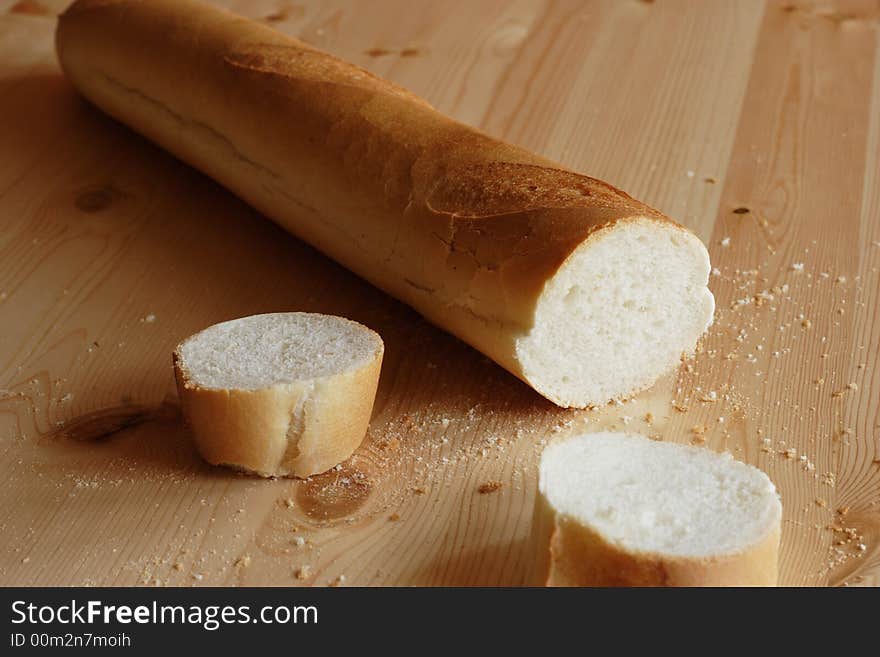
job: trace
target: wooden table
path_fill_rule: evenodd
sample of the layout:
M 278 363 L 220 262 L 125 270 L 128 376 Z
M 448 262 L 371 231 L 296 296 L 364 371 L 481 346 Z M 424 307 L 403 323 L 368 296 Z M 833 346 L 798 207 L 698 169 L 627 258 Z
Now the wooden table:
M 476 2 L 224 2 L 403 84 L 457 118 L 617 185 L 687 224 L 708 243 L 716 270 L 711 282 L 720 310 L 698 357 L 633 401 L 588 412 L 558 409 L 476 352 L 285 233 L 212 182 L 85 104 L 60 74 L 51 47 L 56 14 L 65 2 L 0 0 L 0 556 L 0 584 L 511 585 L 522 583 L 537 547 L 529 537 L 537 458 L 548 439 L 611 426 L 726 451 L 767 471 L 781 491 L 785 513 L 780 580 L 787 585 L 880 584 L 880 56 L 877 2 L 621 0 L 574 2 L 483 0 Z M 200 463 L 180 422 L 169 357 L 180 339 L 214 322 L 253 313 L 296 309 L 348 315 L 380 331 L 388 349 L 371 427 L 363 448 L 338 470 L 304 481 L 251 479 Z

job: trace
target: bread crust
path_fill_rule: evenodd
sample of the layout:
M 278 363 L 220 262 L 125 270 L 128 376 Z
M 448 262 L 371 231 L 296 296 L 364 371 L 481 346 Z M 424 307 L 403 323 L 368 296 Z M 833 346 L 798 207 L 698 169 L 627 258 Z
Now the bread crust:
M 570 255 L 598 229 L 640 218 L 685 231 L 670 219 L 610 185 L 493 138 L 442 115 L 417 96 L 373 74 L 269 28 L 192 0 L 77 0 L 60 18 L 56 39 L 61 66 L 78 89 L 93 103 L 212 177 L 302 239 L 478 349 L 556 403 L 579 407 L 606 400 L 559 400 L 524 373 L 516 352 L 516 338 L 533 327 L 536 305 L 544 287 Z
M 265 477 L 288 476 L 304 478 L 326 471 L 350 457 L 361 443 L 367 431 L 378 384 L 385 347 L 379 338 L 380 347 L 365 365 L 330 376 L 291 382 L 253 390 L 202 387 L 196 383 L 188 370 L 178 346 L 172 357 L 176 383 L 184 417 L 191 430 L 199 453 L 208 463 L 232 467 Z M 365 327 L 361 328 L 378 338 L 376 334 Z
M 780 520 L 768 527 L 766 533 L 757 541 L 739 551 L 707 557 L 690 557 L 652 552 L 633 551 L 608 541 L 599 533 L 574 518 L 559 513 L 538 489 L 532 525 L 537 554 L 531 579 L 533 586 L 570 587 L 677 587 L 776 586 L 778 577 L 778 557 L 781 533 Z
M 686 557 L 647 552 L 633 552 L 608 542 L 599 534 L 572 518 L 561 517 L 556 520 L 549 546 L 549 568 L 545 581 L 548 586 L 565 587 L 582 586 L 680 587 L 769 586 L 776 586 L 780 531 L 778 526 L 774 527 L 758 542 L 738 552 L 704 558 Z

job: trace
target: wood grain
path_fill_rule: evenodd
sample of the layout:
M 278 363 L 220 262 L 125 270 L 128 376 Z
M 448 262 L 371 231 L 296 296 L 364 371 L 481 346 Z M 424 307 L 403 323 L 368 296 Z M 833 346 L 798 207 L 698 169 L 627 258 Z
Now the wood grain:
M 53 18 L 66 2 L 0 0 L 0 445 L 0 580 L 1 584 L 514 585 L 524 582 L 537 549 L 530 537 L 536 459 L 547 440 L 601 427 L 629 428 L 674 441 L 703 443 L 766 469 L 781 491 L 785 510 L 781 578 L 788 585 L 880 584 L 880 60 L 877 2 L 744 2 L 482 0 L 466 6 L 453 2 L 235 1 L 220 3 L 343 56 L 416 91 L 446 113 L 622 187 L 687 224 L 708 242 L 716 270 L 711 284 L 718 301 L 717 321 L 696 359 L 627 404 L 590 411 L 559 410 L 486 359 L 285 233 L 227 192 L 82 102 L 59 73 L 52 50 Z M 295 309 L 344 314 L 379 330 L 388 347 L 376 406 L 366 444 L 338 470 L 303 482 L 254 480 L 201 464 L 179 419 L 169 353 L 181 338 L 216 321 L 253 313 Z

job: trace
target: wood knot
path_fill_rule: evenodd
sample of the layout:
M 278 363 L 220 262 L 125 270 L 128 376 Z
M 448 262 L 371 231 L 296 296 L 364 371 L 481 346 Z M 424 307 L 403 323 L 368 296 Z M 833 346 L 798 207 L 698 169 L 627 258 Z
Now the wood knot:
M 89 188 L 78 194 L 75 201 L 75 205 L 80 211 L 88 213 L 95 213 L 100 212 L 106 209 L 114 203 L 126 197 L 126 194 L 111 184 L 102 186 Z
M 95 411 L 69 420 L 58 430 L 53 433 L 53 437 L 68 439 L 83 442 L 102 442 L 110 439 L 128 429 L 150 421 L 168 419 L 179 414 L 177 407 L 167 402 L 158 407 L 151 407 L 134 404 L 125 404 L 121 406 Z
M 363 507 L 372 492 L 373 486 L 371 479 L 360 466 L 366 463 L 355 464 L 350 461 L 325 473 L 313 476 L 299 485 L 296 496 L 296 505 L 308 518 L 318 521 L 331 521 L 350 516 Z

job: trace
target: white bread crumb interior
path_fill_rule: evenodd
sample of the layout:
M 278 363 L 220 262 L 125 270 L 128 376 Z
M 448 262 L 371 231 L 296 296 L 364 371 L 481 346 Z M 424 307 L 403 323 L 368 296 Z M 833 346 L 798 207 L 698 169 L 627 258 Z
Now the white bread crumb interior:
M 545 450 L 540 463 L 540 492 L 555 512 L 590 528 L 609 542 L 627 551 L 695 558 L 713 557 L 740 552 L 760 542 L 780 523 L 782 507 L 774 485 L 762 471 L 733 459 L 729 454 L 718 454 L 707 449 L 656 441 L 634 434 L 602 432 L 580 436 L 551 445 Z
M 532 329 L 517 340 L 516 351 L 523 370 L 523 378 L 551 400 L 563 406 L 586 406 L 633 395 L 651 384 L 678 364 L 683 354 L 692 354 L 700 337 L 713 321 L 714 298 L 707 286 L 711 266 L 707 250 L 695 235 L 668 224 L 647 220 L 633 220 L 599 230 L 580 246 L 547 284 L 538 302 Z
M 189 338 L 180 345 L 179 354 L 191 381 L 204 388 L 252 390 L 274 385 L 329 376 L 361 367 L 373 360 L 383 345 L 377 334 L 348 319 L 312 313 L 271 313 L 236 319 L 214 325 Z

